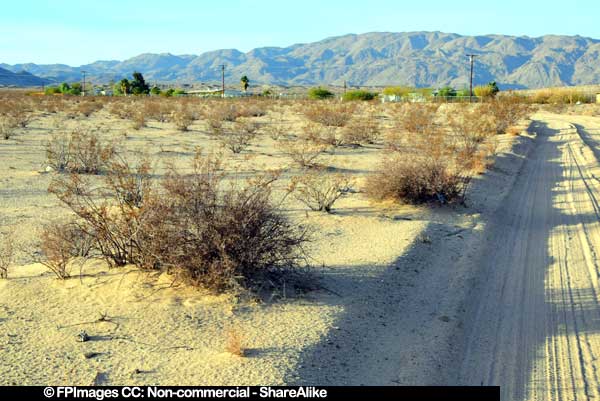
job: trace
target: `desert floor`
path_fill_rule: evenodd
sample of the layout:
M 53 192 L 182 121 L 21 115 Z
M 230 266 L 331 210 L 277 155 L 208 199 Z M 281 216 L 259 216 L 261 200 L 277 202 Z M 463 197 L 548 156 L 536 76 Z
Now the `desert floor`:
M 69 280 L 59 281 L 26 253 L 34 247 L 41 223 L 68 212 L 46 191 L 52 175 L 44 172 L 44 139 L 55 125 L 49 117 L 34 120 L 24 133 L 0 145 L 0 218 L 3 227 L 12 227 L 21 250 L 17 265 L 11 268 L 8 280 L 0 280 L 0 383 L 5 384 L 163 384 L 226 385 L 265 384 L 400 385 L 501 385 L 505 400 L 553 399 L 570 400 L 598 397 L 599 309 L 597 252 L 600 245 L 598 213 L 600 118 L 542 112 L 533 115 L 529 130 L 518 136 L 500 135 L 495 165 L 476 178 L 469 191 L 467 206 L 424 207 L 372 204 L 359 190 L 336 202 L 334 214 L 312 212 L 290 199 L 286 210 L 296 221 L 319 228 L 311 249 L 313 272 L 319 285 L 313 290 L 293 298 L 281 293 L 261 303 L 226 295 L 214 296 L 173 282 L 169 277 L 148 275 L 132 269 L 108 270 L 99 262 L 88 266 Z M 91 121 L 59 120 L 64 129 L 87 123 L 121 139 L 127 148 L 148 152 L 167 160 L 190 159 L 196 146 L 215 146 L 199 125 L 186 134 L 155 122 L 137 132 L 102 110 Z M 352 174 L 359 183 L 376 168 L 382 149 L 368 146 L 357 149 L 340 149 L 327 162 L 331 169 Z M 252 146 L 250 152 L 232 157 L 251 171 L 284 166 L 288 162 L 267 139 Z M 247 356 L 239 357 L 226 352 L 227 333 L 233 330 L 241 334 Z M 85 329 L 92 341 L 77 342 L 77 334 Z

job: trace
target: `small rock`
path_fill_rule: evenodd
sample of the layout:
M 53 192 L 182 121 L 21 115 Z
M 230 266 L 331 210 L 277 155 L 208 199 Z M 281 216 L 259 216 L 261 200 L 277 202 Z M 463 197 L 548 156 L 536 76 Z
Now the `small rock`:
M 91 359 L 95 357 L 100 355 L 100 353 L 94 352 L 86 352 L 88 353 L 84 353 L 83 355 L 85 359 Z
M 47 173 L 54 172 L 55 170 L 54 168 L 50 166 L 46 166 L 45 171 Z

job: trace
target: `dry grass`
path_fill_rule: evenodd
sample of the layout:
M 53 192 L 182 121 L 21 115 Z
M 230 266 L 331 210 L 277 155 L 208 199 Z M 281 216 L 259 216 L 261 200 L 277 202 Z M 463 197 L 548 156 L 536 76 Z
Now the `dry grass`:
M 246 356 L 246 349 L 244 343 L 245 342 L 244 337 L 238 329 L 229 329 L 226 333 L 225 351 L 233 356 L 242 357 Z

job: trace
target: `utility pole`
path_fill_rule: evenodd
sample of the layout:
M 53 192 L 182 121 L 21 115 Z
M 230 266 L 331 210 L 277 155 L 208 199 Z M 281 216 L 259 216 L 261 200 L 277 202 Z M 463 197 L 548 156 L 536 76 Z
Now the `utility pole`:
M 85 96 L 86 82 L 85 77 L 86 71 L 84 70 L 82 70 L 83 80 L 82 96 Z
M 470 102 L 472 102 L 473 94 L 473 80 L 474 66 L 474 61 L 476 56 L 477 58 L 477 55 L 473 54 L 467 54 L 467 58 L 468 56 L 470 59 Z
M 221 65 L 222 73 L 222 98 L 225 98 L 225 65 Z
M 344 80 L 344 94 L 346 94 L 347 90 L 347 82 L 348 81 Z

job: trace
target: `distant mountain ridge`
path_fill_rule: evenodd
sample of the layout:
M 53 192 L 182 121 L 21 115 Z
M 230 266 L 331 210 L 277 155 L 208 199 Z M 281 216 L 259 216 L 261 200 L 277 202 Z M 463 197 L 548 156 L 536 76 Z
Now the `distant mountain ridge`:
M 21 70 L 17 70 L 17 73 L 4 68 L 0 68 L 0 86 L 16 86 L 21 87 L 40 86 L 52 82 L 52 81 L 32 75 L 31 73 Z
M 99 61 L 78 67 L 57 64 L 47 65 L 25 64 L 0 64 L 2 68 L 15 72 L 24 70 L 40 77 L 59 82 L 80 80 L 83 69 L 94 82 L 106 82 L 130 76 L 133 71 L 141 71 L 149 82 L 175 83 L 218 82 L 221 76 L 220 64 L 226 64 L 226 81 L 236 84 L 242 75 L 247 75 L 253 84 L 306 85 L 330 84 L 341 85 L 345 80 L 350 85 L 372 86 L 393 85 L 426 86 L 438 87 L 444 85 L 463 87 L 468 85 L 469 68 L 466 53 L 476 54 L 475 83 L 480 84 L 495 80 L 504 88 L 531 88 L 572 85 L 588 85 L 600 82 L 600 40 L 576 36 L 548 35 L 536 38 L 499 35 L 466 36 L 450 33 L 426 32 L 386 33 L 382 32 L 334 37 L 307 44 L 298 44 L 284 48 L 270 47 L 257 48 L 245 53 L 232 49 L 207 52 L 200 55 L 144 54 L 122 61 L 113 60 Z

